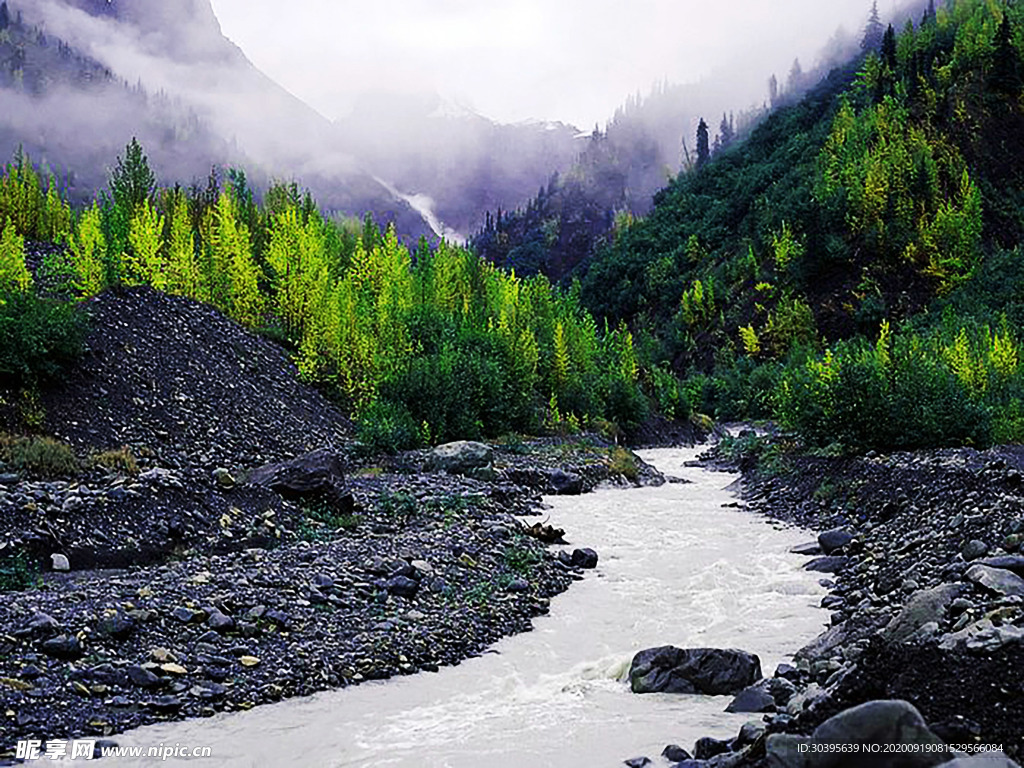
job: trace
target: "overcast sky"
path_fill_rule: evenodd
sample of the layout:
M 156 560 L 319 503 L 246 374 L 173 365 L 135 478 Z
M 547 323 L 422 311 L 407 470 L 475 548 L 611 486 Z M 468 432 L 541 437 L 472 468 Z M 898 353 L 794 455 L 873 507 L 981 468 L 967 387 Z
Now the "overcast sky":
M 691 82 L 720 67 L 737 72 L 759 99 L 768 76 L 774 71 L 784 80 L 795 56 L 807 68 L 838 26 L 859 34 L 870 8 L 870 0 L 572 0 L 359 0 L 211 0 L 224 32 L 265 72 L 330 119 L 342 116 L 350 109 L 354 96 L 363 90 L 410 91 L 430 89 L 499 121 L 560 120 L 585 128 L 606 121 L 631 92 L 647 92 L 655 81 Z M 895 0 L 879 0 L 883 15 L 891 10 Z

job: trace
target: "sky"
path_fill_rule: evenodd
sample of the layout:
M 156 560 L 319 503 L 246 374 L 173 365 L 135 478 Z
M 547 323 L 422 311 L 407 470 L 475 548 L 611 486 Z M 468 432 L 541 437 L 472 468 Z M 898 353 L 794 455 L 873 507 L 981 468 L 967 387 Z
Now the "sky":
M 631 93 L 646 93 L 655 82 L 692 83 L 714 70 L 731 72 L 740 99 L 761 100 L 772 71 L 783 81 L 797 56 L 806 70 L 838 27 L 859 35 L 870 9 L 870 0 L 701 0 L 339 0 L 211 0 L 223 31 L 259 68 L 331 120 L 346 115 L 360 92 L 412 93 L 430 91 L 498 121 L 546 120 L 567 122 L 585 129 L 606 122 Z M 879 0 L 882 15 L 892 10 L 895 0 Z

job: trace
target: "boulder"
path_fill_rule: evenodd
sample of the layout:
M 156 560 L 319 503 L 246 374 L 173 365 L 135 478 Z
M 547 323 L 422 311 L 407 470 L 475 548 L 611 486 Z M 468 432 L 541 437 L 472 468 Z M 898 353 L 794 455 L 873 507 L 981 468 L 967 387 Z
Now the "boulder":
M 661 754 L 664 758 L 670 762 L 676 763 L 686 760 L 691 760 L 692 756 L 684 749 L 678 745 L 672 744 L 665 747 Z
M 1024 579 L 1011 571 L 979 564 L 971 566 L 966 573 L 965 578 L 991 591 L 1004 596 L 1024 596 Z
M 818 542 L 825 555 L 830 555 L 834 552 L 848 546 L 853 540 L 853 535 L 847 531 L 842 529 L 833 529 L 821 533 L 818 537 Z
M 571 565 L 584 569 L 591 569 L 596 568 L 598 561 L 598 554 L 592 548 L 580 548 L 573 551 L 571 557 Z
M 729 713 L 768 713 L 777 711 L 775 699 L 762 687 L 756 685 L 746 688 L 738 694 L 728 706 L 725 711 Z
M 712 695 L 733 695 L 751 685 L 761 677 L 760 662 L 758 656 L 739 650 L 725 650 L 708 648 L 682 649 L 671 646 L 664 646 L 640 651 L 633 658 L 629 674 L 631 688 L 634 693 L 698 693 Z
M 491 466 L 493 459 L 493 450 L 488 446 L 482 443 L 470 441 L 458 441 L 437 446 L 428 455 L 425 462 L 424 469 L 431 472 L 446 472 L 450 474 L 460 474 L 464 475 Z
M 1016 555 L 1006 555 L 986 558 L 977 561 L 977 564 L 1011 571 L 1020 576 L 1024 576 L 1024 556 Z
M 252 471 L 246 480 L 250 484 L 265 487 L 288 499 L 299 500 L 315 497 L 326 498 L 338 511 L 349 512 L 353 509 L 353 498 L 346 484 L 341 457 L 332 450 L 321 449 L 290 460 L 265 465 Z
M 554 469 L 547 473 L 549 491 L 555 495 L 579 495 L 583 493 L 584 483 L 582 476 L 575 473 L 568 472 L 561 469 Z
M 42 651 L 48 656 L 63 660 L 73 661 L 79 659 L 84 655 L 84 651 L 77 637 L 70 635 L 62 635 L 46 640 L 40 646 Z
M 804 569 L 812 572 L 833 573 L 837 573 L 845 569 L 849 562 L 849 557 L 843 556 L 824 556 L 813 559 L 804 565 Z
M 931 732 L 919 712 L 909 703 L 902 701 L 872 701 L 840 713 L 821 724 L 810 737 L 776 734 L 769 736 L 766 744 L 767 764 L 770 768 L 862 768 L 866 765 L 876 768 L 928 768 L 939 765 L 949 756 L 948 752 L 937 750 L 944 742 Z M 869 760 L 865 759 L 865 747 L 883 747 L 891 744 L 912 745 L 918 749 L 890 752 L 872 752 Z M 814 746 L 828 744 L 859 748 L 855 751 L 815 751 Z
M 944 584 L 932 589 L 916 592 L 907 601 L 900 613 L 892 619 L 882 631 L 883 639 L 892 642 L 905 642 L 927 624 L 940 621 L 945 617 L 949 607 L 963 592 L 963 586 L 955 584 Z
M 1011 760 L 1003 753 L 998 752 L 962 757 L 942 764 L 942 768 L 1021 768 L 1018 764 Z

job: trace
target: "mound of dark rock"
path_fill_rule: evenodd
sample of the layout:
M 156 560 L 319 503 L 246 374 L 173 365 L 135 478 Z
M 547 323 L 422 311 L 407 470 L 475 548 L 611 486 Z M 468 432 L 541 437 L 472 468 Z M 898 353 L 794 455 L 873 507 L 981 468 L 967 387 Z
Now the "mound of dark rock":
M 350 425 L 347 419 L 316 390 L 298 381 L 297 372 L 284 349 L 249 332 L 205 304 L 143 288 L 104 292 L 83 306 L 91 317 L 91 330 L 86 341 L 87 353 L 66 375 L 64 383 L 43 393 L 47 430 L 81 448 L 109 449 L 127 445 L 137 450 L 152 451 L 169 467 L 189 462 L 207 465 L 238 464 L 249 467 L 289 458 L 325 446 L 345 444 Z
M 663 692 L 668 693 L 720 695 L 735 694 L 757 681 L 762 676 L 758 656 L 741 651 L 705 648 L 681 649 L 670 645 L 641 651 L 634 656 L 629 673 L 633 693 L 646 693 Z

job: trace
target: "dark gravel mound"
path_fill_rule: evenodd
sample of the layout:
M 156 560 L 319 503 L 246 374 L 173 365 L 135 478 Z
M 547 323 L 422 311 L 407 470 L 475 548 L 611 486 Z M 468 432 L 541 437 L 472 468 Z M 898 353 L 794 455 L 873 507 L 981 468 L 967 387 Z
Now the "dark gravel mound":
M 344 444 L 350 422 L 317 391 L 297 381 L 297 371 L 281 348 L 242 329 L 211 307 L 183 298 L 170 296 L 145 288 L 103 292 L 85 305 L 92 319 L 85 357 L 65 376 L 65 383 L 44 393 L 47 430 L 81 448 L 109 449 L 125 445 L 155 453 L 164 465 L 175 467 L 185 463 L 253 466 L 294 456 L 317 448 Z

